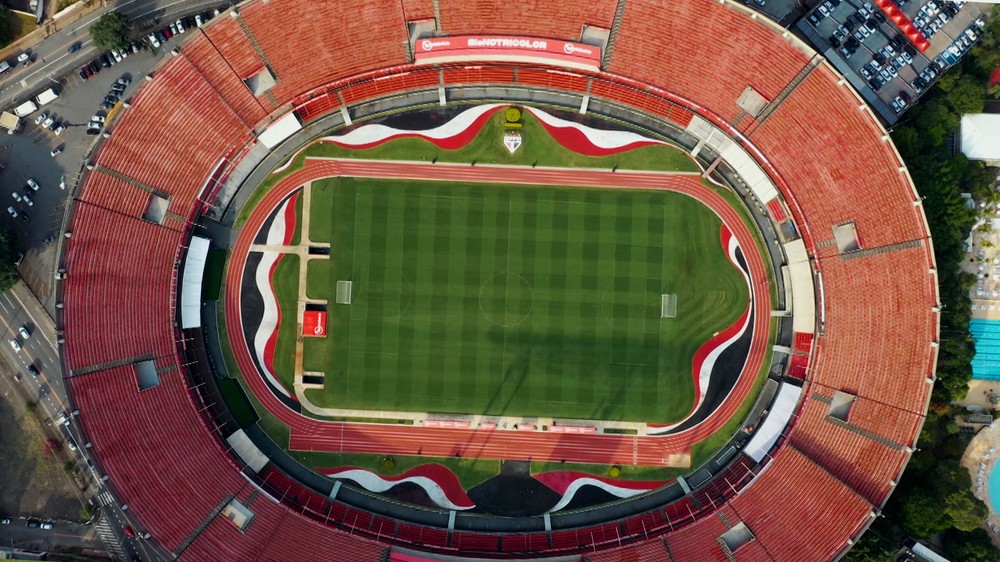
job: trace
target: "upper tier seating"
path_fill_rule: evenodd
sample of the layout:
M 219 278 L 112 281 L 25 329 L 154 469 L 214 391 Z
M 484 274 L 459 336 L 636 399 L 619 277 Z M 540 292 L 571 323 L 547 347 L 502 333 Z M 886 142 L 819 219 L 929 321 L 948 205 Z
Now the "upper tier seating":
M 143 391 L 137 390 L 135 367 L 128 365 L 66 379 L 80 413 L 80 421 L 92 446 L 91 450 L 115 490 L 156 541 L 172 552 L 176 550 L 201 522 L 229 496 L 238 493 L 246 484 L 239 471 L 210 433 L 191 398 L 184 374 L 177 370 L 160 373 L 160 385 Z
M 614 17 L 616 2 L 612 0 L 597 0 L 592 2 L 574 3 L 546 2 L 472 2 L 465 0 L 440 0 L 438 4 L 441 15 L 441 30 L 447 35 L 480 34 L 550 37 L 579 41 L 584 25 L 593 25 L 610 29 Z
M 112 128 L 111 137 L 99 153 L 97 163 L 127 176 L 150 187 L 170 195 L 169 212 L 186 219 L 194 207 L 194 203 L 212 173 L 226 154 L 248 131 L 233 110 L 220 99 L 216 91 L 186 57 L 179 57 L 156 73 L 152 83 L 142 85 L 134 100 L 134 104 Z
M 809 56 L 760 21 L 753 21 L 734 9 L 709 0 L 689 0 L 682 2 L 655 2 L 648 0 L 636 0 L 627 2 L 608 71 L 655 85 L 695 102 L 720 116 L 724 120 L 730 122 L 742 111 L 735 102 L 749 85 L 769 100 L 775 98 L 809 62 Z
M 406 63 L 404 46 L 408 37 L 400 3 L 372 1 L 349 12 L 341 2 L 305 0 L 285 0 L 278 2 L 258 2 L 240 9 L 240 13 L 275 74 L 276 84 L 270 92 L 279 104 L 286 103 L 294 97 L 329 82 L 371 69 Z M 302 14 L 307 14 L 313 25 L 301 26 Z
M 923 413 L 932 386 L 929 382 L 934 362 L 931 341 L 935 332 L 936 319 L 932 309 L 937 301 L 929 268 L 929 248 L 923 246 L 847 260 L 833 258 L 820 260 L 824 292 L 825 334 L 818 341 L 819 346 L 813 362 L 813 380 L 817 383 L 915 413 Z
M 849 546 L 844 537 L 853 535 L 866 521 L 873 508 L 870 504 L 794 448 L 784 447 L 764 472 L 738 496 L 731 501 L 732 507 L 768 553 L 776 560 L 827 560 L 835 558 Z
M 786 182 L 794 187 L 793 197 L 805 212 L 805 218 L 817 243 L 833 240 L 833 226 L 854 221 L 861 249 L 890 245 L 927 237 L 923 219 L 915 203 L 916 197 L 900 169 L 900 163 L 869 111 L 859 109 L 862 103 L 848 85 L 837 85 L 838 76 L 824 66 L 819 66 L 808 76 L 749 139 L 764 152 Z M 818 251 L 823 256 L 837 254 L 837 246 L 832 244 Z
M 68 276 L 63 285 L 66 365 L 72 370 L 149 354 L 157 357 L 175 354 L 174 333 L 171 324 L 174 317 L 174 297 L 173 260 L 180 242 L 180 232 L 121 214 L 82 201 L 76 205 L 71 226 L 73 236 L 66 252 L 65 261 Z M 96 185 L 113 186 L 103 178 L 95 177 Z M 88 187 L 82 191 L 85 198 L 94 188 Z

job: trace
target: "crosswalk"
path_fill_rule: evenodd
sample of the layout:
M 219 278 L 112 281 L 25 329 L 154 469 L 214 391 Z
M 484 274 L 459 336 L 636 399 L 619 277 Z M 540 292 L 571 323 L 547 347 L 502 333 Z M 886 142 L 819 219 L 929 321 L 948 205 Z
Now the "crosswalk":
M 114 499 L 112 495 L 109 491 L 104 491 L 98 496 L 98 500 L 102 506 L 112 505 L 114 503 Z
M 96 526 L 97 532 L 108 552 L 116 558 L 124 560 L 128 558 L 127 557 L 121 542 L 107 521 L 105 517 L 102 517 Z M 100 496 L 108 495 L 110 498 L 110 493 L 105 492 Z

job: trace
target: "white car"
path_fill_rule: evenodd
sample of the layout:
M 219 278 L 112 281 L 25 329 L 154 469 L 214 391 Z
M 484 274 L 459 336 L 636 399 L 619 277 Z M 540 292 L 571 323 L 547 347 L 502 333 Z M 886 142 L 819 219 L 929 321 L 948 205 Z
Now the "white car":
M 154 33 L 153 35 L 152 33 L 148 35 L 148 39 L 150 43 L 153 48 L 159 48 L 160 46 L 160 42 L 159 42 Z
M 9 341 L 10 345 L 15 352 L 20 352 L 22 348 L 21 347 L 20 343 L 16 340 L 11 340 Z
M 40 188 L 39 184 L 33 179 L 28 177 L 27 181 L 27 185 L 33 190 L 37 192 Z
M 122 58 L 122 56 L 117 49 L 111 51 L 111 55 L 112 55 L 116 62 L 121 62 Z
M 178 32 L 183 33 L 186 31 L 184 27 L 181 19 L 179 19 L 175 22 Z
M 42 112 L 41 114 L 36 117 L 34 122 L 36 126 L 40 124 L 49 117 L 47 112 Z
M 30 196 L 29 193 L 31 192 L 26 191 L 25 193 L 21 195 L 23 203 L 29 207 L 33 207 L 33 201 Z
M 200 13 L 195 16 L 195 22 L 197 27 L 201 28 L 204 22 L 204 21 Z
M 100 123 L 104 123 L 105 121 L 105 116 L 104 116 L 96 114 L 92 116 L 92 122 Z
M 49 117 L 42 123 L 42 127 L 46 129 L 52 129 L 53 125 L 55 122 L 54 118 L 50 117 Z
M 12 192 L 12 196 L 15 201 L 19 203 L 23 202 L 22 201 L 22 197 L 19 193 L 15 191 L 16 192 Z
M 10 205 L 7 209 L 8 214 L 12 217 L 12 218 L 17 219 L 19 215 L 15 209 L 11 206 Z
M 31 59 L 29 53 L 25 52 L 20 54 L 17 58 L 17 63 L 21 63 L 26 65 L 31 63 Z
M 50 523 L 42 523 L 40 526 L 40 528 L 45 530 L 49 530 L 53 529 L 53 525 Z
M 30 333 L 28 330 L 26 325 L 22 325 L 19 329 L 18 331 L 22 338 L 26 340 L 30 338 Z
M 60 123 L 53 131 L 55 135 L 60 135 L 65 131 L 66 127 L 65 123 Z

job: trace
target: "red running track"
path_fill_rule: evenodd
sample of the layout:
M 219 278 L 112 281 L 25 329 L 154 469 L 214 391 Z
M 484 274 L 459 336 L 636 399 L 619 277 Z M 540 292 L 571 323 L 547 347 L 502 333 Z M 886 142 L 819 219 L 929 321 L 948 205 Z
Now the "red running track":
M 268 411 L 290 427 L 290 450 L 350 452 L 448 457 L 457 455 L 468 458 L 521 459 L 631 465 L 677 465 L 683 461 L 673 455 L 688 455 L 692 446 L 721 428 L 734 414 L 748 396 L 766 355 L 771 306 L 766 268 L 750 230 L 724 198 L 702 183 L 699 175 L 581 169 L 480 166 L 454 164 L 306 158 L 303 168 L 286 176 L 266 194 L 239 233 L 227 274 L 226 321 L 237 363 L 254 395 Z M 250 243 L 276 204 L 293 190 L 313 180 L 337 176 L 541 185 L 562 186 L 663 189 L 691 196 L 712 209 L 730 229 L 743 250 L 749 268 L 756 311 L 750 351 L 737 384 L 717 410 L 700 424 L 677 434 L 665 436 L 637 436 L 440 428 L 320 421 L 289 410 L 273 396 L 257 373 L 245 340 L 240 312 L 241 284 Z

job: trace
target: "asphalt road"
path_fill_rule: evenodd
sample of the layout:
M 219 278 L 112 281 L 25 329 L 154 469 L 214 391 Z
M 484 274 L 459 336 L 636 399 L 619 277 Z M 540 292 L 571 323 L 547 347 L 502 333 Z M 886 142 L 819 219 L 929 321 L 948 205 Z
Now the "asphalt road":
M 217 0 L 186 0 L 180 1 L 146 0 L 124 0 L 110 3 L 107 7 L 93 11 L 76 22 L 68 23 L 58 31 L 25 51 L 30 54 L 34 62 L 29 65 L 17 65 L 0 80 L 0 98 L 5 106 L 25 99 L 47 85 L 57 82 L 62 76 L 73 73 L 102 53 L 93 45 L 89 33 L 89 26 L 108 11 L 118 11 L 128 17 L 135 27 L 134 38 L 143 37 L 153 29 L 166 25 L 180 17 L 216 8 L 228 8 L 231 4 Z M 79 41 L 83 47 L 75 53 L 68 53 L 69 47 Z M 63 26 L 60 21 L 56 19 L 56 26 Z M 178 39 L 170 41 L 172 48 Z
M 23 518 L 12 518 L 9 524 L 0 526 L 0 545 L 34 551 L 51 551 L 54 546 L 73 547 L 103 551 L 104 545 L 93 527 L 89 525 L 63 522 L 52 522 L 53 529 L 32 528 L 27 526 L 28 520 Z

